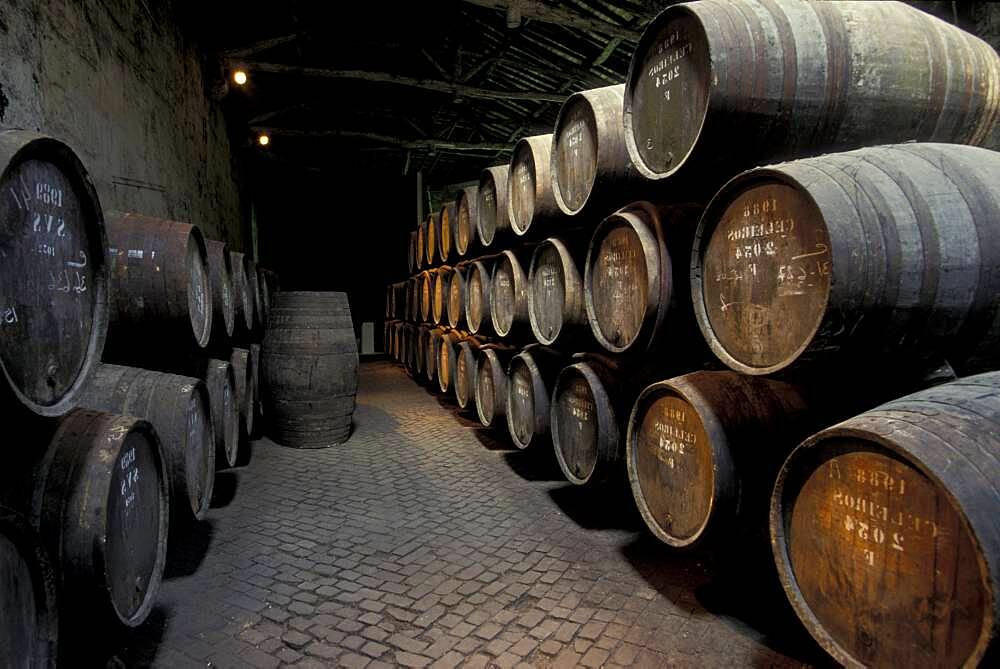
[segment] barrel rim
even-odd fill
[[[470,202],[474,201],[478,210],[478,188],[474,186],[466,186],[459,191],[455,200],[456,222],[454,229],[453,249],[460,258],[467,256],[476,243],[478,230],[476,220],[477,216],[473,216],[472,206]],[[460,245],[461,213],[463,205],[468,212],[468,241],[464,248]]]
[[[437,216],[438,223],[436,251],[438,260],[442,263],[448,262],[454,249],[453,247],[454,237],[452,219],[455,218],[457,223],[457,202],[453,200],[448,200],[443,202]],[[445,239],[447,239],[447,252],[445,249]],[[445,232],[445,226],[447,222],[448,232]]]
[[[223,319],[224,332],[226,337],[232,337],[235,328],[236,318],[236,302],[235,289],[232,274],[232,259],[230,249],[225,241],[205,239],[207,249],[215,245],[219,250],[219,254],[222,260],[224,276],[224,283],[228,284],[228,290],[232,304],[232,308],[228,310],[223,307],[221,310]],[[213,294],[213,305],[214,303],[214,292]]]
[[[453,328],[457,328],[461,325],[462,319],[465,315],[466,289],[466,280],[464,272],[466,271],[465,263],[460,263],[452,268],[452,272],[448,288],[448,299],[446,307],[448,325]],[[454,310],[458,313],[453,313],[451,297],[457,285],[459,292],[459,306]]]
[[[790,559],[788,538],[788,522],[794,503],[793,496],[809,476],[801,470],[794,472],[791,466],[801,459],[826,460],[820,450],[826,440],[852,439],[869,443],[871,452],[882,452],[913,467],[933,483],[938,490],[945,495],[974,547],[984,594],[984,615],[974,652],[963,666],[976,666],[989,648],[993,629],[997,620],[990,582],[989,567],[984,558],[984,549],[956,495],[919,457],[884,436],[853,424],[860,418],[879,413],[881,406],[812,435],[791,451],[779,470],[770,500],[769,517],[769,529],[770,541],[778,575],[787,598],[805,627],[818,644],[838,662],[850,667],[861,667],[865,665],[857,660],[829,634],[802,595]]]
[[[488,348],[480,349],[476,367],[476,381],[474,389],[474,393],[477,416],[483,426],[489,428],[494,426],[497,418],[497,414],[495,410],[488,421],[483,412],[484,405],[480,397],[480,389],[479,378],[482,373],[482,369],[487,361],[491,368],[491,375],[496,379],[498,369],[502,369],[499,359],[494,349]],[[494,403],[495,405],[496,385],[494,382]]]
[[[77,377],[59,400],[51,404],[40,404],[25,395],[10,376],[0,355],[0,369],[6,386],[22,406],[42,417],[61,417],[78,406],[81,395],[89,385],[102,356],[110,321],[110,267],[106,219],[96,188],[85,166],[71,146],[53,137],[27,130],[13,129],[0,131],[0,158],[5,158],[6,162],[0,180],[5,179],[12,167],[37,156],[59,164],[60,169],[67,170],[79,191],[81,205],[86,207],[94,222],[94,236],[88,236],[90,243],[88,250],[90,261],[98,260],[102,266],[93,275],[95,297],[93,319],[88,346],[82,359]],[[12,144],[9,156],[6,146]]]
[[[541,436],[543,431],[539,429],[539,424],[547,408],[541,404],[548,399],[541,372],[529,348],[513,356],[508,364],[507,373],[508,378],[506,403],[507,401],[506,418],[510,437],[515,446],[521,450],[525,450],[537,443],[536,438]],[[532,383],[533,420],[531,422],[531,432],[527,441],[522,441],[517,434],[514,424],[510,407],[513,403],[512,397],[514,385],[511,381],[514,370],[515,364],[523,365],[528,370]]]
[[[550,433],[554,452],[559,466],[566,479],[571,483],[582,486],[597,481],[594,476],[598,471],[602,462],[600,443],[602,436],[618,442],[621,434],[616,424],[614,407],[600,378],[589,363],[584,361],[568,365],[561,370],[554,385],[550,407]],[[557,413],[559,405],[555,400],[562,386],[570,376],[575,374],[583,378],[586,382],[595,405],[594,416],[598,441],[594,467],[584,478],[576,476],[569,468],[559,444]],[[611,425],[603,425],[600,419],[601,412],[597,408],[599,403],[604,406],[608,415],[612,417]]]
[[[714,355],[724,364],[732,370],[750,375],[767,375],[779,372],[795,364],[810,346],[826,320],[825,315],[838,268],[831,263],[831,290],[826,291],[824,307],[809,335],[799,347],[783,361],[769,366],[755,366],[744,363],[732,356],[719,342],[707,312],[703,287],[704,275],[701,261],[722,214],[739,194],[759,185],[770,183],[779,183],[793,188],[822,215],[822,210],[807,188],[794,177],[781,169],[779,164],[749,169],[729,180],[712,198],[699,219],[693,238],[690,265],[690,284],[692,303],[697,324],[704,340]],[[823,225],[828,228],[824,217]]]
[[[472,291],[468,290],[468,285],[471,281],[473,272],[481,275],[479,281],[480,285],[486,285],[487,289],[480,292],[488,311],[492,313],[491,307],[492,289],[491,272],[482,259],[478,259],[470,262],[466,284],[464,304],[464,313],[467,326],[472,334],[477,334],[483,330],[484,320],[482,313],[473,328],[473,321],[470,315],[472,311],[471,306],[471,301]],[[489,318],[490,325],[492,325],[492,317]]]
[[[518,302],[527,302],[527,288],[524,284],[528,281],[523,269],[523,265],[512,250],[506,249],[497,258],[490,279],[490,316],[494,331],[502,338],[509,336],[515,327],[517,320]],[[500,264],[506,262],[511,268],[511,282],[514,295],[514,304],[510,322],[506,327],[500,327],[497,318],[497,310],[493,308],[496,286],[494,279]],[[521,290],[517,290],[519,282]],[[522,296],[519,299],[519,292]]]
[[[568,288],[572,277],[570,270],[574,269],[570,252],[566,244],[561,238],[551,237],[543,240],[535,247],[530,262],[526,288],[528,313],[531,330],[538,342],[546,346],[552,346],[557,342],[567,324],[564,319],[560,317],[559,326],[552,337],[544,336],[538,323],[539,318],[536,314],[535,293],[533,287],[537,264],[541,254],[550,247],[555,249],[560,259],[561,269],[563,275],[564,287]],[[566,309],[568,289],[564,293],[562,309]]]
[[[510,228],[517,237],[524,237],[529,234],[536,221],[538,210],[543,198],[540,189],[538,174],[538,163],[536,151],[543,143],[548,148],[551,144],[551,133],[523,137],[518,140],[513,148],[510,166],[515,165],[521,156],[526,154],[530,159],[530,171],[532,183],[533,204],[531,217],[522,228],[516,218],[516,210],[512,201],[514,190],[512,182],[515,170],[508,168],[506,190],[508,219],[510,223]]]
[[[612,88],[616,85],[611,86],[575,92],[568,97],[560,107],[553,129],[550,156],[550,170],[554,199],[560,211],[567,216],[576,216],[587,207],[597,181],[597,169],[588,185],[586,194],[580,207],[573,209],[567,205],[561,191],[557,169],[559,138],[571,106],[582,104],[592,125],[596,128],[598,121],[591,99],[594,90],[601,90],[605,88]],[[603,148],[599,132],[594,132],[593,137],[595,158],[600,155]]]
[[[506,184],[510,164],[502,164],[484,168],[480,174],[479,185],[477,191],[477,213],[475,225],[478,233],[478,238],[483,247],[489,247],[495,242],[498,234],[502,228],[499,223],[501,203],[500,190],[498,183],[502,180]],[[486,184],[491,184],[494,192],[495,209],[498,213],[494,221],[490,236],[486,234],[482,214],[483,209],[479,201],[483,189]],[[507,212],[506,193],[504,193],[502,205],[504,217],[509,218]]]
[[[713,50],[709,35],[692,3],[684,3],[666,7],[646,25],[633,52],[625,82],[623,110],[623,118],[626,149],[632,163],[641,175],[650,181],[661,181],[669,179],[686,165],[699,142],[694,141],[685,154],[669,171],[662,173],[654,171],[646,165],[638,148],[634,135],[632,98],[634,89],[642,75],[640,60],[645,54],[664,24],[675,19],[674,14],[686,14],[694,18],[704,37],[704,43],[708,52],[709,74],[713,71],[711,66]],[[705,128],[711,108],[711,87],[706,87],[705,108],[701,118],[696,138],[700,139]]]

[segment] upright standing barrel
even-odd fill
[[[589,334],[587,316],[584,304],[584,289],[582,276],[578,264],[583,255],[579,244],[567,239],[552,237],[543,241],[536,247],[531,259],[528,280],[528,310],[531,329],[538,342],[544,345],[552,345],[562,338],[585,331]]]
[[[57,666],[58,654],[58,612],[56,594],[57,587],[56,578],[49,556],[37,534],[30,526],[27,518],[19,513],[0,506],[0,581],[3,585],[3,605],[0,609],[0,646],[5,664],[11,667],[53,668]]]
[[[262,348],[261,372],[264,381],[263,398],[267,413],[269,434],[279,443],[293,447],[312,448],[329,446],[345,442],[350,433],[358,381],[358,352],[347,296],[343,293],[281,292],[276,295],[271,324],[267,331]]]
[[[479,242],[485,247],[489,247],[494,244],[498,236],[503,237],[510,228],[507,188],[509,168],[508,164],[485,168],[481,174],[477,195],[477,217],[475,222],[478,233]]]
[[[494,263],[493,258],[481,258],[468,264],[466,287],[465,318],[469,331],[474,334],[488,335],[494,333],[492,318],[491,299],[491,276]]]
[[[451,259],[454,241],[455,231],[457,224],[457,210],[455,201],[448,201],[443,203],[440,211],[438,217],[437,258],[443,263],[447,262]]]
[[[454,247],[458,257],[466,257],[477,244],[478,240],[477,220],[478,214],[478,187],[470,186],[461,190],[456,200],[457,222],[454,228]]]
[[[775,485],[771,505],[771,544],[785,591],[806,628],[837,662],[846,666],[991,666],[996,656],[1000,598],[1000,529],[997,520],[1000,496],[1000,375],[995,372],[962,379],[901,398],[826,429],[804,441],[788,458]]]
[[[560,109],[553,136],[551,176],[554,199],[561,212],[568,216],[595,216],[602,217],[633,200],[642,177],[635,171],[625,146],[625,136],[622,115],[624,83],[574,93],[567,98]]]
[[[506,368],[509,361],[516,351],[512,348],[497,346],[484,346],[479,351],[476,376],[475,399],[478,418],[484,427],[493,427],[504,415],[506,410],[507,384]]]
[[[208,275],[212,307],[212,325],[209,345],[213,350],[227,348],[230,344],[234,331],[236,315],[236,308],[233,285],[231,255],[225,242],[206,240],[208,267]]]
[[[888,359],[942,355],[963,373],[1000,366],[1000,238],[994,232],[1000,216],[1000,153],[970,146],[916,143],[863,149],[755,169],[732,180],[713,200],[703,217],[696,235],[691,277],[694,307],[701,331],[715,355],[732,369],[749,374],[767,374],[812,363],[842,363],[867,359],[881,365]]]
[[[230,251],[235,309],[235,316],[233,340],[244,345],[251,341],[255,320],[255,302],[250,281],[250,259],[244,253]]]
[[[1000,58],[990,45],[933,16],[898,2],[818,2],[735,0],[731,2],[700,1],[668,7],[647,25],[634,53],[628,75],[624,99],[624,120],[628,153],[642,175],[709,194],[728,178],[749,167],[781,159],[906,140],[933,141],[995,146],[1000,98]]]
[[[0,406],[5,413],[19,405],[42,416],[60,416],[74,408],[102,354],[108,327],[109,273],[106,254],[107,242],[104,217],[93,183],[81,162],[69,147],[54,139],[26,131],[4,131],[0,133],[0,187],[5,195],[0,202]]]
[[[508,174],[507,194],[508,198],[508,212],[511,228],[516,235],[521,236],[536,232],[540,227],[561,215],[552,190],[551,170],[551,154],[552,134],[521,138],[515,146]]]
[[[522,263],[522,257],[510,250],[506,250],[497,257],[490,283],[490,313],[494,330],[499,337],[506,337],[524,328],[529,323],[528,302],[528,279]]]
[[[537,345],[530,345],[511,359],[508,368],[506,414],[509,433],[515,446],[523,450],[546,441],[549,435],[550,401],[557,376],[565,363],[565,357],[556,351]]]
[[[150,422],[161,440],[166,473],[169,484],[172,515],[178,519],[194,518],[201,521],[208,512],[215,480],[215,444],[208,393],[203,382],[195,378],[106,364],[101,364],[82,402],[85,408],[144,418]]]
[[[60,619],[65,627],[90,629],[96,620],[133,627],[143,624],[155,604],[165,566],[169,511],[169,487],[159,439],[150,423],[141,419],[87,410],[76,410],[61,420],[34,474],[32,519],[50,555],[56,562],[60,584]]]
[[[206,347],[211,336],[213,311],[208,268],[207,246],[197,226],[133,213],[108,212],[108,236],[112,266],[113,304],[106,359],[140,361],[155,354],[149,341],[169,342],[171,346],[195,350]]]

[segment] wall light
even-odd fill
[[[240,69],[233,72],[233,79],[236,84],[242,86],[246,84],[248,76],[245,70]]]
[[[260,134],[257,140],[260,146],[267,146],[271,140],[267,134]]]

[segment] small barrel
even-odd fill
[[[603,216],[633,200],[638,189],[636,182],[641,180],[626,151],[622,111],[625,86],[620,84],[573,93],[566,99],[559,112],[553,136],[551,176],[554,199],[561,212],[568,216]]]
[[[443,263],[447,262],[452,258],[455,232],[457,225],[457,203],[454,201],[448,201],[443,204],[438,214],[438,223],[437,252],[438,260]]]
[[[107,220],[113,285],[111,319],[106,355],[114,359],[140,360],[153,354],[149,347],[149,339],[169,342],[171,346],[197,349],[206,347],[211,335],[213,314],[206,244],[199,229],[188,224],[132,213],[109,212]]]
[[[452,270],[451,266],[444,266],[438,268],[431,273],[431,279],[432,321],[436,324],[440,324],[445,321],[446,314],[445,311],[449,297],[449,287]]]
[[[1000,57],[987,43],[947,23],[903,3],[871,2],[766,2],[759,0],[735,0],[731,2],[694,2],[668,7],[647,25],[633,55],[624,95],[624,123],[628,152],[639,171],[646,177],[709,192],[740,170],[775,160],[906,140],[935,141],[995,146],[1000,99]]]
[[[565,356],[545,347],[530,345],[511,359],[508,368],[506,414],[509,433],[514,444],[522,450],[547,441],[549,433],[550,402],[556,379],[565,363]]]
[[[56,667],[58,658],[58,613],[56,593],[57,589],[56,575],[42,542],[24,516],[0,506],[0,581],[3,585],[3,611],[0,615],[0,647],[5,666],[15,668],[26,667],[43,669]]]
[[[418,226],[415,253],[415,264],[417,269],[422,269],[427,265],[426,256],[426,242],[429,217],[426,217]]]
[[[209,345],[213,350],[226,348],[230,344],[234,331],[236,316],[231,257],[227,245],[223,242],[212,240],[206,240],[209,285],[212,299],[212,325]]]
[[[255,321],[255,303],[250,282],[250,260],[244,253],[230,251],[234,300],[236,312],[234,326],[233,341],[246,345],[252,338],[252,333]]]
[[[507,187],[509,168],[508,164],[485,168],[481,174],[477,195],[477,212],[476,225],[479,241],[483,247],[489,247],[494,244],[498,236],[503,237],[510,228],[510,220],[508,210],[508,202]]]
[[[466,281],[467,267],[464,263],[454,267],[451,276],[448,287],[447,310],[447,321],[450,327],[454,328],[458,328],[464,324],[466,293]]]
[[[507,384],[506,368],[509,361],[516,351],[511,348],[492,346],[485,346],[479,350],[476,373],[475,400],[478,418],[484,427],[493,427],[504,417],[506,409]]]
[[[512,230],[519,236],[535,233],[541,226],[562,214],[557,206],[552,189],[551,168],[551,156],[552,134],[547,134],[522,138],[516,144],[513,152],[508,175],[507,193],[508,197],[508,213]]]
[[[241,438],[249,439],[255,430],[255,413],[253,409],[253,398],[259,393],[254,387],[257,382],[258,374],[254,366],[248,349],[234,348],[229,361],[234,375],[236,394],[236,401],[239,411],[241,430]]]
[[[565,333],[571,334],[574,329],[578,332],[582,329],[587,331],[587,316],[584,304],[584,292],[583,281],[577,259],[582,256],[579,245],[560,238],[553,237],[545,240],[536,246],[531,260],[528,279],[528,310],[531,329],[538,342],[544,345],[553,345]]]
[[[432,317],[432,281],[434,270],[426,270],[418,276],[418,287],[420,305],[419,312],[419,320],[425,322],[430,322]]]
[[[215,479],[215,444],[208,393],[203,382],[196,378],[112,365],[102,364],[97,370],[94,380],[83,399],[83,406],[95,410],[140,417],[149,421],[160,438],[170,492],[171,509],[175,518],[182,519],[192,516],[198,520],[203,519],[208,511]]]
[[[33,520],[49,554],[57,560],[60,589],[60,619],[65,627],[90,627],[96,618],[135,628],[143,623],[155,604],[165,565],[169,511],[168,483],[159,438],[147,420],[87,410],[76,410],[61,420],[34,475]]]
[[[749,374],[770,374],[790,367],[871,360],[879,365],[889,358],[905,359],[942,354],[961,374],[1000,366],[1000,321],[997,317],[996,296],[1000,289],[1000,238],[991,232],[1000,215],[1000,153],[964,145],[902,144],[828,155],[752,170],[732,180],[713,200],[703,216],[695,237],[691,276],[694,307],[700,329],[715,355],[732,369]]]
[[[408,236],[407,268],[409,273],[414,273],[417,269],[417,264],[416,260],[417,256],[417,241],[418,231],[411,231]]]
[[[455,363],[455,376],[453,384],[456,402],[461,410],[468,410],[475,399],[476,378],[479,350],[484,344],[484,340],[474,337],[470,337],[458,342]]]
[[[456,330],[452,330],[442,334],[438,341],[437,352],[437,376],[439,387],[442,393],[447,393],[454,386],[457,370],[458,344],[469,335]]]
[[[698,334],[691,310],[689,284],[689,263],[691,240],[700,210],[680,207],[660,208],[648,202],[636,202],[625,207],[606,218],[594,231],[584,264],[585,307],[593,335],[601,346],[613,353],[646,352],[661,344],[677,344]]]
[[[434,266],[437,262],[440,227],[440,211],[428,214],[425,238],[425,262],[428,267]]]
[[[344,443],[350,434],[358,381],[358,351],[346,293],[281,292],[276,295],[271,324],[264,339],[261,351],[262,400],[266,408],[268,434],[279,444],[300,448],[318,448]]]
[[[101,355],[107,333],[109,313],[109,275],[105,221],[95,188],[84,166],[69,147],[54,139],[26,131],[0,131],[0,187],[6,194],[0,202],[0,319],[0,407],[5,411],[19,405],[40,416],[61,416],[75,407]]]
[[[992,666],[997,650],[996,633],[1000,612],[1000,527],[997,523],[1000,490],[1000,372],[961,379],[898,399],[824,430],[806,440],[787,459],[775,484],[770,509],[771,543],[784,590],[806,628],[837,662],[845,666],[952,667]]]
[[[809,404],[799,387],[780,381],[737,374],[728,370],[695,372],[649,385],[640,393],[630,416],[626,441],[626,463],[634,499],[649,529],[659,539],[671,547],[689,547],[706,541],[745,536],[735,531],[738,519],[744,527],[765,527],[768,501],[778,467],[794,446],[820,423],[808,413]]]
[[[492,317],[491,300],[491,273],[494,262],[492,258],[487,259],[482,258],[469,263],[466,278],[465,322],[470,332],[474,334],[488,335],[494,333]]]
[[[477,220],[478,216],[478,188],[474,186],[469,186],[460,191],[456,200],[457,222],[454,228],[454,246],[456,254],[460,257],[466,257],[477,244],[478,240]]]
[[[497,257],[490,283],[490,313],[494,330],[499,337],[507,337],[528,325],[529,321],[528,302],[528,278],[524,270],[521,258],[514,251],[505,250]]]

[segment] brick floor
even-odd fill
[[[797,624],[743,593],[737,584],[758,579],[752,574],[712,579],[708,555],[671,553],[646,535],[627,495],[620,490],[583,491],[561,481],[550,455],[510,451],[504,434],[485,432],[457,414],[450,403],[424,390],[387,362],[363,363],[355,432],[345,446],[313,451],[282,448],[266,440],[256,442],[249,467],[219,475],[214,506],[205,523],[188,531],[183,548],[172,552],[159,604],[146,624],[118,643],[113,653],[126,666],[199,667],[342,667],[798,666],[825,662]]]

